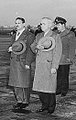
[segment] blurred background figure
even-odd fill
[[[35,36],[39,33],[43,32],[42,31],[41,26],[40,24],[36,26],[32,26],[28,25],[27,28],[28,30],[34,34],[35,34]]]

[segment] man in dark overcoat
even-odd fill
[[[55,20],[56,27],[57,27],[61,38],[62,44],[62,55],[59,66],[57,73],[57,93],[55,94],[61,94],[62,98],[64,95],[65,97],[67,93],[69,88],[69,78],[70,66],[73,62],[73,59],[75,55],[76,41],[74,33],[71,31],[69,30],[71,29],[67,29],[66,24],[67,21],[65,21],[67,20],[61,17],[56,17]]]
[[[11,44],[9,48],[9,52],[11,52],[10,68],[9,83],[8,83],[9,85],[14,87],[15,96],[17,101],[17,104],[13,107],[16,109],[21,109],[26,107],[29,103],[30,92],[31,80],[31,64],[34,60],[35,56],[35,54],[31,51],[30,46],[33,42],[35,38],[34,34],[33,34],[26,29],[25,26],[25,19],[21,17],[17,17],[15,21],[16,31],[16,35],[15,33],[12,37]]]

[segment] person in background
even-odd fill
[[[37,25],[37,29],[35,31],[35,36],[39,33],[43,32],[41,28],[41,25]]]
[[[13,34],[12,37],[11,43],[9,48],[9,52],[11,52],[10,69],[9,81],[8,85],[12,87],[14,87],[14,92],[17,103],[13,106],[15,110],[16,109],[22,109],[27,107],[29,103],[30,94],[31,78],[31,64],[33,61],[35,57],[35,55],[31,50],[30,46],[33,42],[35,38],[34,34],[33,34],[27,30],[25,26],[25,22],[26,22],[24,18],[20,17],[17,17],[15,20],[16,33]]]
[[[65,97],[67,93],[69,88],[69,78],[70,66],[72,63],[73,57],[74,59],[75,52],[76,42],[74,32],[70,31],[70,29],[67,29],[66,26],[66,21],[67,23],[66,19],[65,19],[61,17],[56,17],[54,22],[57,28],[61,38],[62,44],[62,56],[60,62],[59,67],[57,71],[57,90],[56,94],[61,94],[62,98],[64,95]]]
[[[39,97],[42,104],[42,107],[38,110],[35,111],[38,112],[42,112],[46,111],[51,114],[54,112],[56,104],[56,81],[57,71],[62,52],[62,45],[61,40],[58,34],[54,33],[51,29],[52,29],[54,24],[53,23],[51,19],[47,17],[45,17],[41,19],[41,23],[40,23],[42,31],[44,32],[37,34],[36,39],[31,46],[32,51],[36,53],[36,66],[34,78],[33,87],[33,91],[39,92],[38,93]]]

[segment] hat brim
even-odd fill
[[[12,52],[17,55],[20,55],[25,52],[26,48],[26,45],[24,41],[16,41],[12,46]],[[14,51],[13,47],[20,45],[21,44],[22,45],[22,49],[19,51]]]
[[[51,45],[46,49],[45,47],[42,51],[50,51],[54,49],[55,47],[55,39],[52,37],[47,37],[48,40],[51,41]]]

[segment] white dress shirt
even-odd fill
[[[25,29],[26,28],[21,29],[23,30],[17,31],[15,41],[17,41],[20,36]]]

